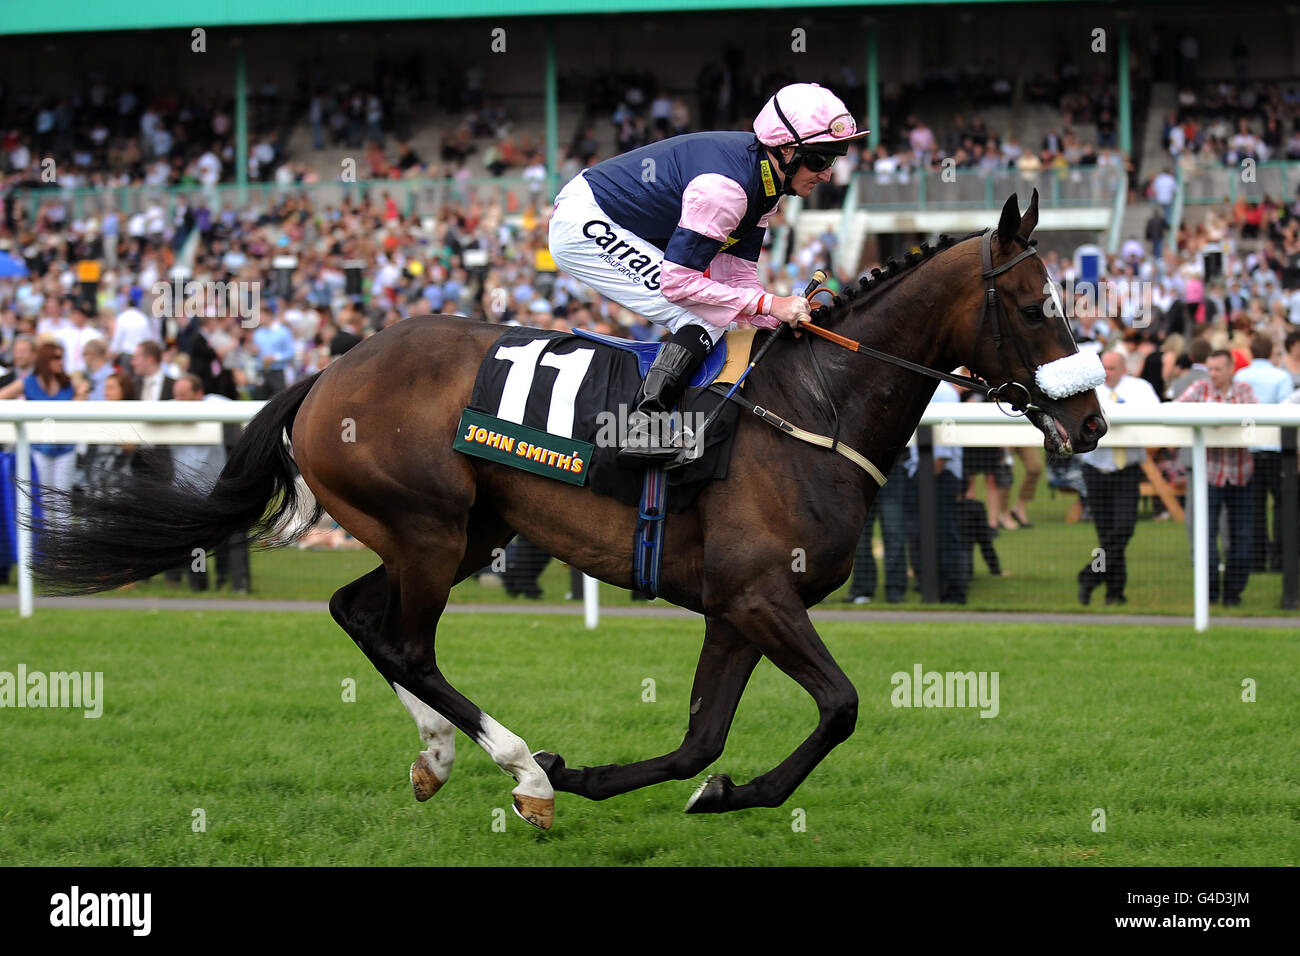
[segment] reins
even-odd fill
[[[1000,406],[1005,402],[1019,415],[1042,410],[1031,402],[1028,390],[1021,384],[1010,379],[1002,384],[995,386],[980,378],[944,372],[865,345],[855,340],[806,321],[798,326],[799,331],[808,331],[839,346],[915,372],[981,393]],[[986,321],[991,317],[994,342],[998,353],[1002,354],[1003,336],[998,316],[1003,310],[994,279],[1027,258],[1037,254],[1034,242],[1016,235],[1015,239],[1025,246],[1024,250],[1012,259],[994,269],[991,259],[991,241],[993,228],[984,232],[981,242],[982,276],[986,283],[980,320],[976,333],[977,341]],[[825,394],[830,398],[820,368],[810,347],[814,366]],[[1026,368],[1033,367],[1025,360],[1019,339],[1012,338],[1017,354]],[[1024,397],[1019,399],[1008,396],[1003,390],[1018,388]],[[832,290],[822,287],[813,291],[809,297],[824,293],[833,295]],[[838,429],[838,416],[834,421]]]
[[[796,427],[768,410],[735,394],[742,381],[757,365],[777,339],[790,329],[783,326],[773,334],[734,385],[725,393],[716,385],[709,388],[722,396],[722,400],[705,421],[706,428],[728,400],[735,402],[771,425],[791,436],[827,448],[848,458],[865,470],[882,486],[886,480],[884,474],[860,454],[839,441],[840,420],[832,391],[822,370],[811,336],[807,339],[810,361],[820,390],[830,409],[832,428],[831,437],[818,435]],[[1009,378],[1003,384],[995,386],[978,377],[957,375],[928,367],[877,349],[809,322],[798,325],[798,331],[807,331],[848,350],[866,355],[929,377],[946,381],[983,394],[1002,409],[1004,403],[1010,406],[1016,416],[1043,410],[1031,402],[1029,389]],[[1037,254],[1034,241],[1020,236],[1014,238],[1025,247],[1017,256],[995,268],[992,264],[991,241],[993,232],[991,228],[984,232],[981,242],[982,277],[987,284],[975,339],[980,338],[985,323],[991,319],[995,347],[1001,357],[1003,337],[999,316],[1004,310],[994,279],[1027,258]],[[809,299],[821,293],[834,294],[830,289],[817,285],[825,279],[820,270],[803,295]],[[1012,337],[1017,353],[1026,368],[1033,367],[1025,360],[1021,343]],[[1009,397],[1006,390],[1019,389],[1022,398]]]

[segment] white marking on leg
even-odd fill
[[[438,712],[429,707],[399,684],[393,682],[392,686],[400,700],[416,722],[419,733],[427,748],[423,753],[428,759],[428,765],[444,784],[449,777],[455,758],[455,727]]]
[[[554,791],[545,773],[533,758],[525,742],[484,712],[482,718],[483,736],[477,741],[499,767],[514,776],[518,783],[512,792],[518,796],[527,796],[549,799],[554,798]]]

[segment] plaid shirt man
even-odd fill
[[[1227,485],[1244,486],[1249,483],[1253,474],[1253,459],[1248,448],[1207,448],[1207,482],[1217,488]],[[1175,400],[1182,402],[1200,402],[1242,404],[1258,403],[1255,394],[1249,385],[1243,382],[1233,382],[1226,393],[1219,392],[1207,378],[1195,382]]]

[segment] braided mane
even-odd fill
[[[839,317],[860,298],[871,298],[888,286],[892,286],[894,280],[915,267],[931,259],[934,255],[974,236],[983,235],[981,230],[959,238],[941,234],[937,246],[925,241],[917,251],[908,250],[901,261],[890,257],[884,269],[877,268],[859,278],[856,283],[846,286],[840,294],[834,295],[831,305],[818,305],[811,313],[813,320],[818,323]]]

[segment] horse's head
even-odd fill
[[[1094,390],[1105,376],[1096,354],[1079,351],[1068,325],[1060,298],[1029,238],[1038,221],[1038,193],[1035,189],[1028,209],[1022,217],[1015,193],[1005,203],[997,229],[987,231],[980,240],[982,286],[978,303],[957,342],[969,368],[999,388],[996,394],[1020,407],[1029,404],[1028,418],[1045,434],[1044,448],[1061,456],[1093,450],[1108,429]]]

